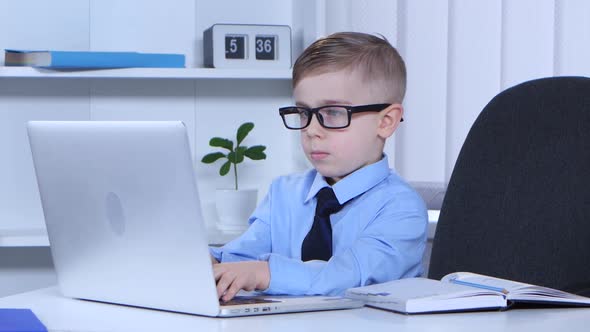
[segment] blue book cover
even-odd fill
[[[56,69],[104,68],[128,68],[137,67],[144,68],[148,67],[161,68],[185,68],[185,56],[182,54],[160,53],[118,52],[75,51],[21,50],[5,49],[5,66],[29,66]]]
[[[10,309],[0,308],[0,332],[47,332],[46,327],[42,323],[30,309]]]

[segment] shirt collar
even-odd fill
[[[390,172],[387,155],[384,154],[381,160],[375,163],[363,167],[350,174],[336,183],[332,188],[339,203],[343,204],[361,194],[369,190],[388,176]],[[322,175],[316,171],[316,174],[304,203],[306,203],[314,197],[321,188],[330,186]]]

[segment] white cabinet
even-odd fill
[[[212,229],[217,218],[214,210],[213,193],[217,187],[231,187],[233,179],[217,175],[218,166],[199,163],[200,157],[211,150],[207,143],[212,136],[232,137],[240,124],[251,120],[257,125],[247,139],[253,144],[267,144],[268,160],[244,163],[241,168],[240,185],[244,187],[256,187],[263,196],[272,178],[295,170],[297,164],[293,162],[297,143],[292,133],[284,129],[277,110],[281,106],[290,103],[290,70],[265,70],[175,69],[124,69],[77,71],[54,71],[23,67],[0,67],[0,132],[3,137],[0,141],[0,179],[3,184],[0,188],[0,246],[28,246],[47,245],[42,213],[25,127],[27,120],[182,120],[187,126],[195,163],[205,220]],[[213,242],[226,242],[229,236],[212,232]]]
[[[293,33],[293,59],[303,48],[304,30],[307,39],[314,38],[313,32],[302,22],[314,19],[315,5],[309,10],[302,9],[314,1],[270,0],[235,1],[177,0],[165,2],[158,0],[99,1],[57,0],[48,4],[41,0],[27,0],[6,4],[1,12],[7,13],[0,22],[0,31],[10,32],[0,34],[0,48],[25,49],[128,51],[186,54],[186,69],[142,68],[72,71],[56,71],[23,67],[4,67],[0,58],[0,246],[31,246],[47,244],[41,207],[24,124],[30,120],[182,120],[187,126],[193,154],[205,220],[211,227],[216,219],[213,199],[215,188],[232,186],[233,178],[218,176],[218,166],[200,164],[200,157],[212,150],[207,143],[212,136],[232,137],[240,123],[251,121],[257,125],[244,143],[267,145],[267,160],[243,163],[240,172],[240,186],[258,188],[261,199],[273,177],[297,170],[305,166],[295,155],[298,150],[296,135],[283,128],[277,108],[291,103],[291,70],[225,69],[202,68],[202,32],[215,23],[271,24],[290,25]]]

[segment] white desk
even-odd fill
[[[337,311],[285,314],[237,318],[212,318],[84,301],[64,298],[59,295],[57,288],[52,287],[2,298],[0,298],[0,308],[31,308],[50,331],[78,331],[89,332],[108,331],[112,332],[135,331],[147,332],[152,331],[191,331],[195,332],[214,331],[264,332],[269,331],[289,332],[314,331],[358,331],[371,332],[386,331],[390,332],[419,331],[485,332],[490,331],[533,331],[537,332],[550,331],[590,331],[590,309],[579,308],[559,309],[516,309],[504,312],[490,312],[439,314],[409,316],[368,308]]]

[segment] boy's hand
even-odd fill
[[[217,258],[215,258],[211,255],[210,254],[211,264],[216,264],[220,263],[215,259]]]
[[[241,262],[221,263],[213,265],[214,274],[217,285],[218,296],[224,301],[229,301],[242,289],[247,291],[262,290],[268,288],[270,280],[270,273],[267,261],[248,261],[246,262]]]

